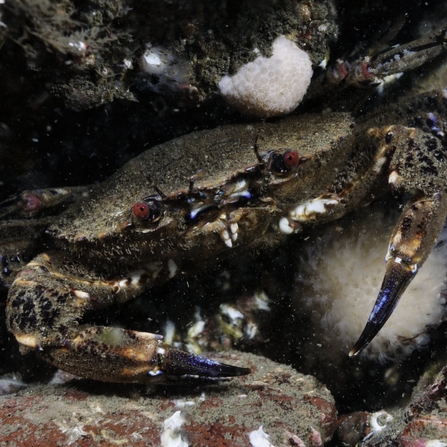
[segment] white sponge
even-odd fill
[[[312,65],[308,55],[291,41],[284,36],[280,36],[273,43],[273,55],[269,58],[261,56],[240,68],[234,76],[224,76],[218,84],[220,92],[224,99],[236,108],[242,113],[264,118],[285,115],[294,110],[301,101],[310,83],[312,75]]]

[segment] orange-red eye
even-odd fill
[[[267,165],[267,169],[276,174],[282,175],[287,174],[295,168],[302,162],[296,150],[290,150],[280,149],[280,151],[285,151],[281,153],[274,151],[270,151]]]
[[[284,155],[284,165],[285,165],[287,169],[292,169],[298,165],[299,160],[299,156],[297,152],[298,151],[287,151]]]
[[[156,222],[161,218],[162,214],[162,203],[158,200],[152,197],[148,197],[141,202],[137,202],[133,205],[132,210],[133,215],[139,220],[152,222]]]
[[[133,206],[132,210],[133,214],[137,219],[142,220],[147,220],[150,215],[150,210],[149,205],[143,202],[136,202]]]

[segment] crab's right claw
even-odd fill
[[[348,355],[355,356],[370,343],[390,317],[400,298],[411,281],[430,253],[442,228],[447,212],[447,203],[446,194],[436,193],[430,197],[416,196],[410,202],[402,214],[391,238],[386,259],[386,267],[384,279],[379,293],[367,323],[360,337]]]
[[[391,315],[401,296],[417,271],[417,264],[411,265],[402,263],[400,258],[396,259],[389,259],[386,265],[385,274],[383,282],[380,291],[365,327],[357,342],[350,352],[348,356],[355,356],[367,346],[375,337]]]

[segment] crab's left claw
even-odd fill
[[[445,220],[447,212],[447,205],[446,194],[437,192],[430,197],[415,196],[406,207],[392,235],[386,257],[386,267],[384,279],[379,293],[367,323],[360,337],[348,355],[355,356],[370,343],[390,317],[400,298],[409,284],[425,261],[434,245]]]
[[[227,378],[249,374],[252,371],[248,368],[234,366],[219,362],[203,356],[189,353],[173,348],[168,345],[162,345],[161,351],[163,351],[162,359],[160,363],[158,371],[167,376],[206,379],[218,379]]]
[[[182,351],[162,342],[162,336],[155,334],[140,332],[119,328],[95,326],[79,331],[77,335],[64,341],[62,346],[48,344],[44,346],[36,346],[39,356],[61,369],[81,377],[108,382],[160,384],[174,382],[179,383],[192,380],[215,381],[248,374],[252,371],[248,368],[229,365],[206,357]],[[30,347],[36,342],[32,335],[19,335],[18,340],[23,344],[27,343]]]

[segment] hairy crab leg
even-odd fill
[[[312,85],[310,90],[307,94],[307,99],[316,97],[333,91],[335,85],[342,84],[344,88],[351,86],[367,86],[380,84],[387,76],[415,69],[438,56],[447,50],[447,29],[444,27],[413,41],[392,47],[372,55],[367,55],[350,62],[340,58],[324,72]]]
[[[8,198],[0,203],[0,217],[15,215],[26,218],[32,217],[44,210],[51,209],[63,204],[67,205],[83,197],[88,196],[90,188],[89,186],[83,186],[79,187],[75,187],[55,188],[28,190],[22,192],[20,195]]]
[[[409,43],[396,46],[373,56],[371,58],[367,57],[354,62],[350,68],[349,73],[345,81],[347,85],[365,85],[379,83],[387,76],[405,71],[412,70],[419,67],[425,63],[441,54],[447,50],[447,28],[442,28]]]

